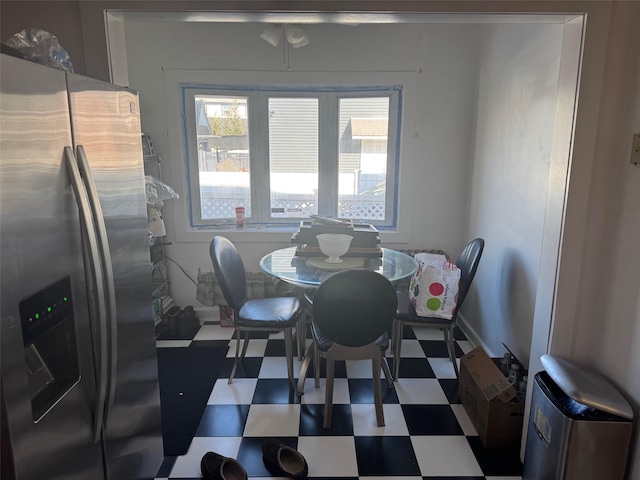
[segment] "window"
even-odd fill
[[[392,87],[292,89],[199,87],[183,86],[186,148],[189,177],[191,226],[199,227],[234,222],[236,206],[245,206],[248,225],[289,224],[294,225],[313,214],[346,218],[373,224],[382,228],[396,226],[396,174],[398,166],[398,132],[400,124],[400,87]]]

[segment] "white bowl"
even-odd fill
[[[348,252],[353,237],[345,234],[320,234],[316,236],[321,252],[329,257],[324,260],[329,263],[343,263],[343,259],[338,258]]]

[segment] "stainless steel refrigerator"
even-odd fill
[[[2,54],[0,68],[0,229],[1,281],[0,304],[2,431],[2,478],[33,479],[115,479],[120,480],[154,478],[163,459],[159,394],[156,357],[138,95],[133,91]]]

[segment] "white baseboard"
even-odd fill
[[[497,358],[498,357],[502,357],[502,354],[497,355],[495,352],[492,352],[475,330],[471,326],[466,320],[462,314],[458,314],[457,322],[459,327],[463,332],[466,336],[469,342],[475,347],[481,346],[485,352],[491,357]]]

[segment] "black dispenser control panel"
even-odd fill
[[[65,277],[19,303],[24,343],[25,348],[26,347],[44,334],[69,317],[73,317],[73,307],[70,281],[69,277]]]
[[[37,422],[58,403],[61,398],[78,383],[80,379],[70,277],[66,276],[20,302],[19,306],[23,336],[25,357],[25,368],[27,373],[31,397],[33,420]]]

